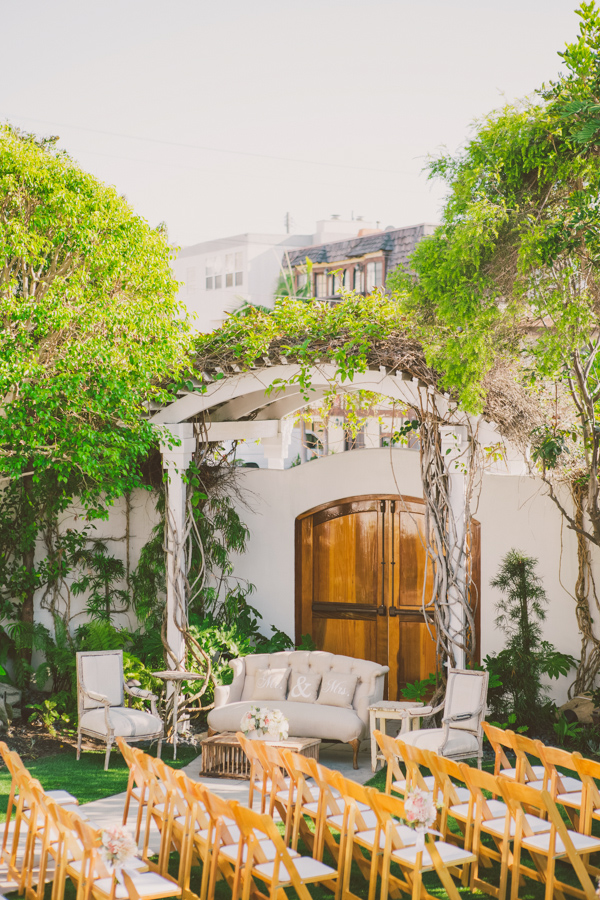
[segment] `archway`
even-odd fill
[[[318,649],[371,660],[389,667],[387,690],[388,699],[400,699],[400,689],[410,682],[425,678],[436,669],[436,648],[432,610],[427,609],[431,602],[433,579],[424,539],[425,503],[418,498],[387,494],[346,497],[310,509],[296,518],[295,590],[296,642],[309,633]],[[473,521],[471,558],[472,562],[470,598],[475,614],[476,637],[475,646],[479,648],[480,546],[480,524]]]

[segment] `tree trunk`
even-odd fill
[[[26,519],[26,523],[24,531],[25,542],[22,556],[23,568],[25,576],[25,588],[23,592],[23,600],[20,617],[22,624],[33,627],[34,619],[34,595],[35,591],[34,580],[35,556],[35,536],[36,530],[32,528],[33,512],[33,474],[27,474],[22,478],[24,503],[23,508]],[[24,663],[31,665],[32,657],[32,645],[30,643],[20,649],[20,656]]]

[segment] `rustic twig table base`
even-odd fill
[[[227,777],[241,779],[250,779],[250,764],[235,734],[231,733],[222,733],[207,738],[201,741],[202,752],[201,769],[200,774],[218,777]],[[318,760],[321,740],[314,738],[291,738],[285,741],[269,742],[275,747],[284,748]]]

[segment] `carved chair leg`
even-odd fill
[[[358,763],[358,754],[360,747],[361,740],[357,738],[349,742],[350,745],[353,749],[353,766],[355,770],[359,768]]]
[[[207,737],[211,737],[215,735],[217,732],[209,726],[207,726]]]

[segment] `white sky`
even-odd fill
[[[0,59],[0,118],[37,133],[60,134],[62,145],[88,170],[118,189],[153,226],[165,220],[172,240],[182,245],[246,231],[282,232],[285,212],[290,211],[296,232],[312,233],[316,219],[355,214],[382,224],[400,226],[437,220],[442,188],[428,182],[422,170],[427,155],[445,146],[454,150],[467,138],[473,120],[505,102],[523,96],[557,74],[561,63],[556,54],[578,31],[575,0],[259,0],[1,0],[3,38]]]

